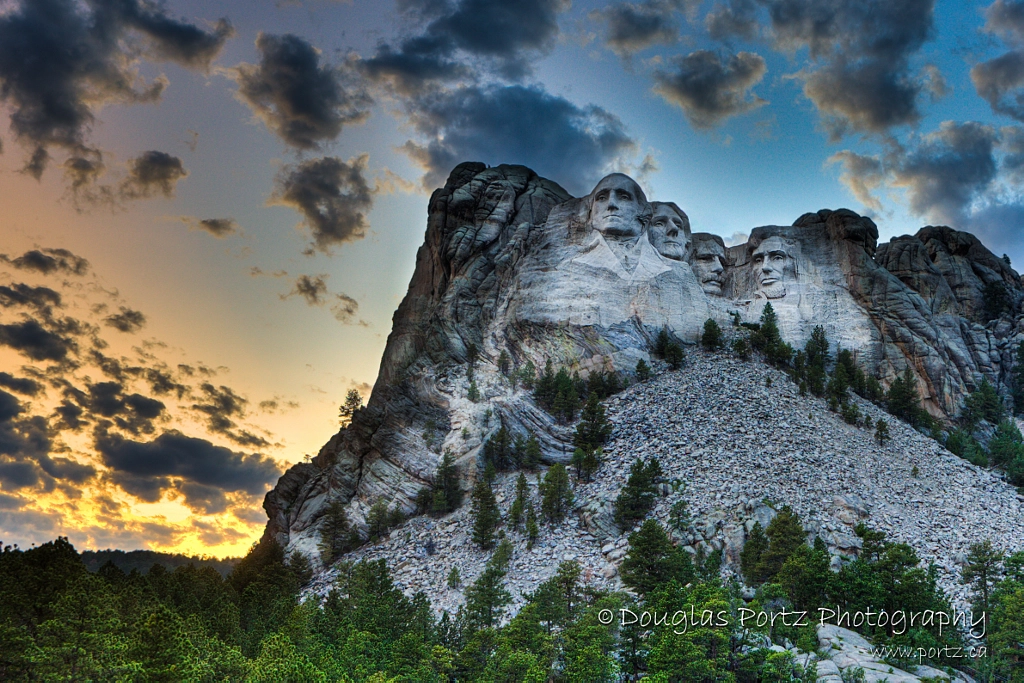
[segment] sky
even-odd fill
[[[741,242],[754,226],[791,223],[805,212],[846,207],[874,218],[883,241],[932,224],[974,232],[995,253],[1024,264],[1024,0],[648,0],[636,3],[553,0],[166,0],[0,0],[0,542],[26,547],[64,535],[80,548],[144,548],[217,556],[242,555],[263,531],[262,497],[287,467],[314,454],[338,429],[338,406],[351,388],[368,397],[396,308],[407,287],[423,236],[429,196],[462,161],[523,164],[581,197],[608,171],[637,177],[651,199],[675,202],[688,213],[693,229]]]

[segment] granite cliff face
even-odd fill
[[[264,501],[269,520],[265,537],[317,558],[317,527],[330,501],[344,502],[353,521],[362,523],[370,506],[380,498],[411,513],[417,492],[431,481],[442,453],[451,448],[466,480],[474,477],[483,440],[501,426],[540,437],[544,462],[567,461],[572,433],[535,404],[529,393],[510,384],[497,367],[500,353],[507,352],[513,367],[543,366],[547,360],[584,376],[595,370],[616,370],[630,376],[640,359],[648,360],[654,336],[666,326],[680,342],[693,343],[709,316],[728,326],[734,312],[754,323],[770,300],[786,340],[801,346],[816,325],[823,325],[832,344],[853,350],[862,366],[887,382],[910,366],[929,410],[938,417],[955,416],[966,394],[985,378],[1004,389],[1015,347],[1024,337],[1021,277],[971,235],[943,227],[929,227],[879,246],[875,223],[848,210],[807,213],[790,226],[754,227],[747,243],[729,247],[713,234],[692,233],[687,216],[672,203],[648,202],[634,181],[617,173],[604,179],[588,197],[576,198],[522,166],[459,165],[429,202],[426,235],[406,297],[397,310],[372,396],[350,425],[330,439],[313,461],[291,467]],[[473,348],[478,351],[474,379],[482,400],[470,401],[466,368]],[[1006,305],[993,313],[993,295]]]

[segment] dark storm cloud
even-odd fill
[[[730,0],[724,4],[716,4],[705,18],[705,25],[711,37],[717,40],[726,41],[734,37],[750,40],[755,39],[759,35],[760,25],[757,16],[758,7],[754,0]]]
[[[144,314],[138,311],[122,306],[119,313],[110,315],[104,318],[104,322],[107,326],[126,333],[133,333],[139,331],[146,324],[146,318]]]
[[[187,436],[177,431],[166,431],[152,441],[144,442],[129,440],[115,434],[96,433],[95,446],[106,466],[113,470],[115,478],[122,476],[138,491],[149,491],[150,501],[155,491],[169,486],[168,478],[175,477],[190,483],[231,492],[241,491],[253,495],[264,493],[280,474],[279,468],[270,458],[257,454],[242,454],[213,444],[206,440]],[[148,488],[144,482],[152,482]]]
[[[335,302],[331,305],[330,309],[337,321],[344,323],[351,323],[356,321],[359,305],[357,301],[351,297],[343,293],[335,294]],[[360,325],[366,326],[365,321],[359,320]]]
[[[464,87],[419,98],[410,109],[410,118],[416,129],[429,139],[425,145],[407,142],[404,149],[426,172],[421,182],[426,189],[442,186],[454,165],[467,160],[478,160],[487,163],[514,163],[528,166],[544,176],[558,181],[571,192],[582,194],[589,191],[610,164],[637,147],[619,118],[597,106],[581,108],[563,98],[551,95],[539,87],[510,86]]]
[[[970,73],[972,81],[979,95],[988,101],[994,111],[1024,122],[1024,1],[1012,1],[998,0],[985,9],[986,23],[983,30],[1000,37],[1013,49],[999,57],[980,63],[973,67]]]
[[[129,173],[119,187],[120,198],[130,200],[150,197],[158,193],[168,198],[174,197],[176,184],[188,175],[180,158],[161,151],[148,151],[129,161]]]
[[[147,368],[144,373],[144,377],[149,384],[153,393],[157,395],[167,395],[173,392],[180,399],[189,393],[189,387],[176,381],[173,377],[170,372],[160,368]]]
[[[59,272],[71,275],[83,275],[88,271],[89,265],[87,260],[77,256],[65,249],[44,248],[31,250],[17,257],[10,257],[5,254],[0,254],[0,261],[7,263],[18,269],[34,271],[47,275],[55,272]]]
[[[416,36],[402,41],[395,50],[390,44],[381,44],[373,57],[359,62],[358,66],[371,82],[388,84],[397,94],[408,97],[418,94],[426,87],[433,84],[457,81],[470,76],[473,70],[453,58],[455,47],[450,39],[433,36]]]
[[[287,295],[281,295],[282,300],[295,296],[301,296],[310,306],[322,306],[325,302],[328,291],[326,281],[326,275],[318,275],[314,276],[302,275],[297,278],[292,289]]]
[[[741,52],[724,60],[721,55],[709,51],[701,50],[673,60],[671,71],[655,71],[655,91],[667,101],[680,107],[693,127],[704,129],[712,128],[728,118],[764,105],[766,101],[750,92],[751,88],[761,81],[767,69],[764,59],[755,53]]]
[[[0,483],[6,490],[33,487],[41,484],[46,489],[53,488],[56,479],[79,485],[95,474],[94,468],[65,458],[51,458],[49,454],[51,449],[50,430],[44,417],[27,415],[27,408],[12,395],[0,389]]]
[[[321,65],[319,53],[309,42],[290,34],[279,36],[260,33],[255,43],[261,59],[257,65],[241,64],[235,70],[239,98],[250,107],[257,116],[288,145],[303,150],[313,149],[337,137],[345,124],[360,123],[367,118],[372,101],[355,79],[345,77],[345,71],[328,65]]]
[[[244,429],[238,429],[234,419],[245,418],[248,400],[234,392],[231,388],[222,385],[217,387],[210,383],[205,382],[199,386],[203,396],[200,402],[193,404],[193,409],[207,416],[207,427],[212,432],[221,434],[242,446],[262,448],[271,445],[267,440]]]
[[[218,238],[223,238],[231,235],[238,234],[241,230],[237,222],[232,218],[215,218],[199,219],[189,216],[185,216],[180,219],[188,225],[190,230],[201,231],[206,232],[211,235]]]
[[[674,16],[676,11],[682,8],[679,3],[666,0],[650,0],[641,4],[627,3],[613,4],[602,10],[598,10],[592,13],[592,18],[603,20],[607,25],[605,41],[609,48],[621,57],[626,57],[655,45],[676,43],[679,37],[679,26]]]
[[[153,432],[153,420],[165,412],[166,405],[160,401],[137,393],[125,394],[123,385],[117,382],[103,382],[89,385],[87,397],[79,397],[79,404],[95,416],[112,419],[117,426],[134,434]]]
[[[504,0],[500,3],[489,0],[461,0],[455,4],[452,12],[437,18],[428,25],[426,35],[449,38],[455,46],[469,54],[494,59],[505,77],[518,78],[530,73],[529,57],[544,53],[553,47],[559,32],[557,21],[558,14],[569,8],[569,0]]]
[[[12,10],[0,16],[0,99],[11,107],[10,126],[16,138],[34,150],[25,171],[39,178],[49,158],[48,149],[57,146],[76,155],[87,148],[85,140],[99,107],[112,102],[145,102],[159,99],[168,82],[162,77],[145,84],[135,71],[140,57],[176,62],[188,68],[207,69],[233,31],[223,19],[210,32],[169,17],[159,4],[137,0],[21,0],[9,5]]]
[[[0,286],[0,307],[23,306],[31,307],[43,311],[48,311],[53,307],[60,307],[62,300],[61,295],[54,290],[43,286],[35,287],[21,283],[15,283],[9,286]]]
[[[326,157],[308,160],[283,168],[276,178],[276,189],[271,203],[292,207],[300,212],[312,234],[315,247],[326,253],[335,245],[355,241],[364,237],[369,226],[365,214],[372,208],[374,192],[364,177],[368,158],[365,154],[345,162],[335,157]]]
[[[1013,264],[1018,270],[1021,266],[1021,260],[1024,256],[1021,247],[1024,242],[1024,205],[1017,203],[1001,203],[995,202],[977,211],[971,213],[963,227],[975,235],[995,254],[1009,253],[1014,255]]]
[[[880,160],[843,150],[829,160],[843,164],[843,182],[868,205],[877,206],[877,201],[870,192],[883,184],[905,190],[911,212],[933,223],[965,228],[970,220],[970,206],[979,200],[987,200],[998,174],[996,151],[1001,135],[992,127],[973,122],[945,121],[936,131],[914,139],[909,146],[893,146]]]
[[[223,513],[227,509],[229,501],[223,490],[215,486],[210,486],[190,481],[183,481],[175,488],[182,494],[185,504],[195,512],[210,515]]]
[[[970,76],[978,94],[989,103],[994,112],[1009,116],[1019,121],[1024,121],[1024,51],[1012,51],[994,59],[979,64],[971,69]]]
[[[42,385],[37,381],[27,378],[18,378],[6,372],[0,372],[0,386],[22,394],[35,397],[43,391]]]
[[[1004,155],[1002,159],[1001,168],[1008,181],[1024,186],[1024,128],[1017,126],[1008,126],[1001,129],[1002,138],[1000,148]]]
[[[894,126],[913,123],[919,120],[918,98],[925,92],[935,92],[937,71],[933,68],[921,74],[911,73],[909,61],[932,33],[935,0],[760,0],[768,9],[774,42],[777,48],[792,52],[806,47],[817,68],[804,69],[796,76],[804,81],[804,94],[815,104],[832,139],[838,139],[849,131],[882,134]]]
[[[49,331],[42,326],[35,320],[25,320],[19,323],[0,324],[0,344],[15,349],[33,360],[40,361],[46,360],[61,361],[65,360],[70,352],[77,348],[74,340]]]
[[[839,179],[854,195],[862,204],[876,211],[881,211],[882,207],[880,202],[872,193],[879,188],[884,179],[884,169],[882,161],[877,157],[858,154],[848,150],[843,150],[831,156],[828,161],[829,164],[838,163],[843,167]]]
[[[971,201],[987,189],[995,177],[997,169],[993,151],[998,138],[997,132],[988,126],[973,122],[961,123],[949,121],[941,123],[939,130],[923,137],[920,143],[906,153],[891,169],[894,186],[907,188],[911,211],[934,222],[956,225],[963,223],[965,212]]]
[[[61,429],[68,429],[72,431],[78,431],[89,422],[84,418],[85,410],[80,406],[65,398],[54,410],[58,420],[57,427]]]
[[[302,275],[297,278],[292,289],[288,294],[280,295],[281,300],[285,300],[294,296],[301,296],[309,306],[323,306],[329,301],[333,302],[330,307],[332,313],[338,321],[345,323],[352,323],[356,321],[359,305],[355,299],[343,293],[330,294],[326,283],[327,275],[318,275],[312,276]],[[358,322],[365,326],[365,321]]]
[[[548,52],[554,45],[559,33],[557,18],[571,4],[566,0],[506,0],[502,2],[487,0],[461,0],[457,2],[404,2],[402,8],[427,23],[420,33],[401,40],[397,45],[381,43],[373,56],[355,63],[372,82],[389,84],[399,95],[409,96],[422,93],[428,86],[472,78],[475,70],[465,64],[466,58],[479,58],[484,66],[494,67],[502,77],[517,80],[531,73],[531,60]]]

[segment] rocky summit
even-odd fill
[[[857,364],[887,387],[906,370],[928,413],[944,423],[959,414],[966,396],[985,380],[1007,395],[1016,350],[1024,336],[1021,276],[971,235],[945,227],[927,227],[879,246],[875,223],[846,209],[803,214],[792,225],[754,227],[747,242],[727,247],[718,236],[692,229],[685,211],[672,202],[649,202],[639,184],[619,173],[603,178],[588,197],[576,198],[525,167],[463,163],[429,199],[426,233],[407,294],[397,311],[369,403],[309,461],[289,468],[263,502],[269,518],[264,537],[316,560],[326,510],[338,503],[365,539],[367,512],[380,501],[411,516],[418,492],[432,484],[443,453],[452,453],[467,491],[479,473],[482,444],[503,426],[514,435],[534,434],[539,441],[543,464],[568,461],[573,451],[571,425],[560,424],[525,391],[509,382],[507,373],[551,365],[582,376],[613,371],[633,380],[639,360],[653,365],[652,347],[663,330],[681,345],[693,345],[709,317],[728,330],[735,323],[756,323],[770,302],[785,340],[799,349],[820,325],[833,348],[852,350]],[[626,410],[631,393],[610,401],[622,434],[628,422],[636,427],[629,440],[647,444],[692,481],[689,492],[699,513],[721,515],[724,528],[734,528],[737,509],[764,498],[791,503],[817,520],[836,548],[855,541],[824,512],[840,505],[848,516],[867,510],[898,538],[911,538],[924,555],[948,563],[946,552],[980,533],[965,515],[993,506],[1011,516],[1013,495],[990,474],[953,460],[935,444],[900,428],[903,452],[873,451],[868,440],[835,423],[835,434],[818,426],[833,423],[820,407],[780,410],[794,390],[780,379],[769,392],[738,379],[752,370],[733,361],[707,359],[682,372],[630,390],[639,394],[664,390]],[[603,466],[594,484],[580,488],[582,528],[602,541],[609,536],[602,490],[616,480],[616,459]],[[897,491],[883,469],[913,465],[926,474]],[[733,472],[725,488],[697,485],[708,472]],[[700,414],[705,395],[737,381],[732,395],[726,389]],[[668,436],[699,422],[700,434]],[[672,419],[647,427],[671,404]],[[939,462],[950,469],[932,479],[926,473]],[[808,483],[789,492],[797,471]],[[707,382],[687,384],[695,373],[708,373]],[[913,526],[928,517],[928,530]],[[678,392],[682,405],[666,401]]]

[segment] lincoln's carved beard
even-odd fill
[[[781,280],[777,282],[766,286],[762,286],[761,291],[764,296],[768,299],[779,299],[785,297],[787,293],[786,286]]]

